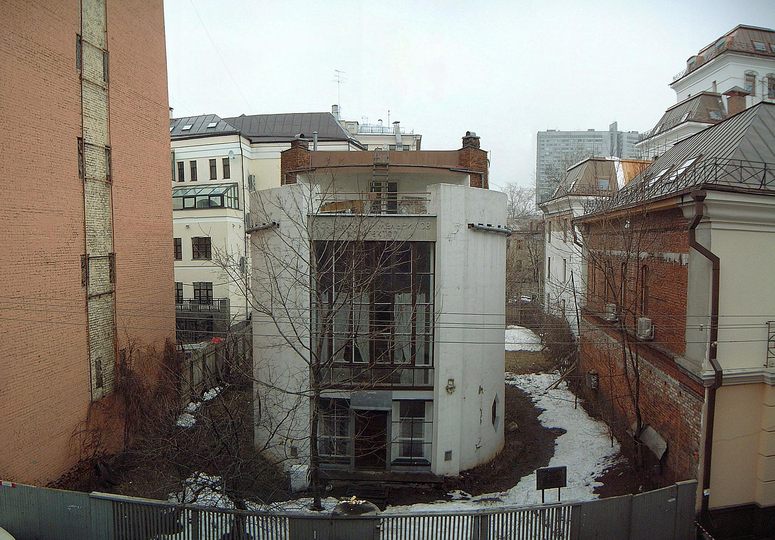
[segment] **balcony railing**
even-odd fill
[[[176,302],[176,311],[201,312],[218,312],[229,309],[229,299],[178,299]]]
[[[322,380],[328,387],[357,388],[432,388],[434,383],[433,366],[393,365],[380,365],[335,363],[322,369]]]
[[[322,195],[320,199],[319,213],[328,214],[350,214],[405,215],[409,214],[420,215],[428,214],[428,205],[430,197],[428,192],[418,192],[414,193],[402,192],[398,193],[390,192],[374,192],[372,193],[341,193]]]

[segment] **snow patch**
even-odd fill
[[[522,326],[509,325],[505,331],[505,351],[518,351],[539,352],[543,350],[543,346],[540,337],[531,330]]]

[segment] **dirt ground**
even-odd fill
[[[524,374],[551,371],[554,366],[547,354],[543,352],[505,351],[505,371],[517,374]]]

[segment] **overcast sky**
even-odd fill
[[[536,131],[548,129],[605,129],[616,119],[621,130],[643,131],[652,127],[666,108],[677,100],[668,83],[685,65],[686,59],[740,23],[775,28],[775,0],[613,1],[516,0],[499,2],[447,1],[253,1],[165,0],[169,97],[175,116],[213,113],[223,116],[262,113],[327,111],[338,100],[334,69],[344,71],[340,102],[343,118],[371,122],[400,120],[403,127],[423,134],[422,149],[456,149],[466,130],[476,131],[491,157],[491,183],[497,186],[512,182],[530,186],[534,183]]]

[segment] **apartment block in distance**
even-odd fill
[[[283,186],[258,192],[252,201],[255,218],[251,233],[254,293],[259,298],[252,317],[254,334],[265,337],[254,345],[256,381],[256,441],[285,463],[303,468],[309,463],[315,440],[309,437],[313,427],[318,429],[317,450],[325,476],[331,479],[387,479],[411,481],[458,473],[491,460],[504,445],[504,363],[503,346],[506,236],[506,194],[488,189],[487,155],[475,134],[468,132],[460,149],[448,151],[315,152],[301,139],[283,154]],[[317,381],[320,396],[307,397],[313,381]]]
[[[539,131],[537,135],[536,168],[536,203],[540,204],[550,198],[570,167],[584,159],[595,156],[626,158],[637,158],[635,146],[640,135],[635,131],[623,132],[618,130],[618,124],[614,121],[607,131],[598,131],[591,129],[584,131],[567,131],[555,130]]]
[[[332,114],[338,119],[340,124],[358,141],[365,146],[367,150],[400,151],[416,151],[421,149],[422,135],[402,128],[399,121],[388,122],[384,124],[382,119],[378,119],[376,123],[371,123],[367,121],[360,122],[352,120],[346,120],[340,119],[339,105],[332,105]]]
[[[166,62],[162,1],[53,0],[45,2],[1,2],[0,7],[0,114],[6,127],[2,132],[2,180],[6,186],[5,207],[0,220],[0,273],[3,277],[1,330],[5,345],[0,365],[0,478],[36,484],[51,482],[73,467],[82,455],[76,431],[85,427],[97,429],[107,452],[115,448],[122,421],[114,400],[118,362],[127,359],[129,345],[140,351],[161,353],[167,340],[174,339],[174,309],[171,242],[171,207],[167,185],[159,181],[169,175]]]

